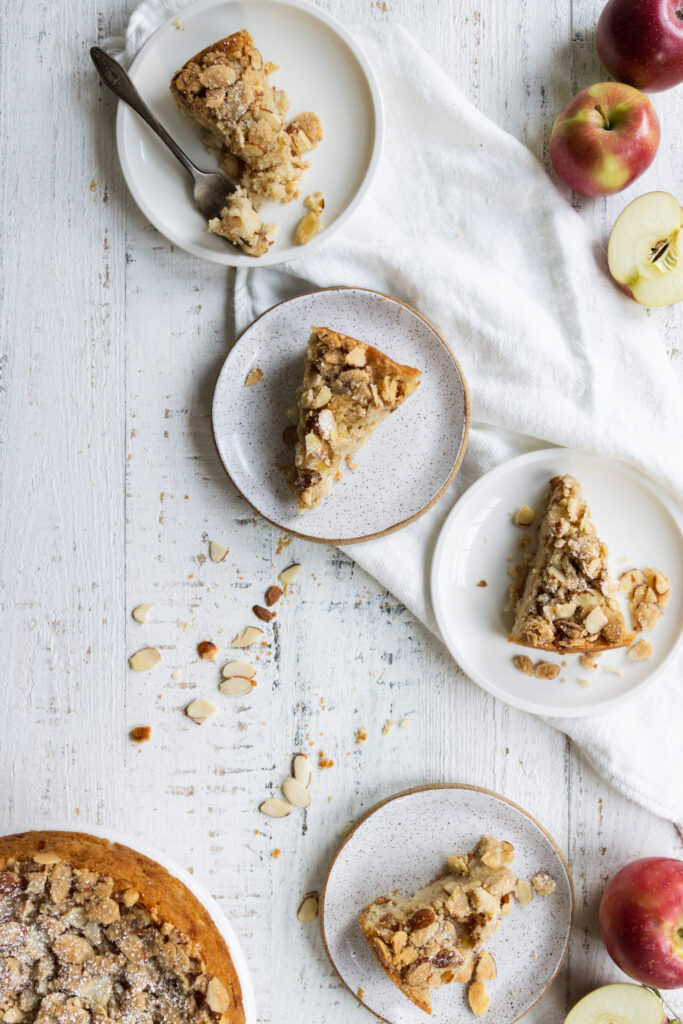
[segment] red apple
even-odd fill
[[[550,145],[551,160],[557,174],[574,191],[590,196],[611,194],[623,190],[648,168],[655,156],[660,140],[660,124],[655,110],[649,98],[631,86],[619,83],[599,83],[577,93],[558,116],[553,127]]]
[[[659,989],[671,989],[683,986],[683,861],[671,858],[651,857],[638,860],[625,866],[612,878],[603,895],[599,913],[600,930],[607,950],[617,965],[634,980]]]
[[[683,81],[683,0],[609,0],[598,21],[596,42],[599,57],[610,74],[617,80],[648,91],[661,91],[675,86]]]

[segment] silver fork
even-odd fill
[[[104,84],[120,99],[129,105],[149,126],[166,145],[193,179],[193,196],[197,209],[207,220],[219,216],[225,205],[227,199],[237,188],[236,183],[225,175],[218,172],[206,172],[199,169],[181,149],[155,117],[138,92],[124,68],[112,57],[98,46],[93,46],[90,51],[93,62]]]

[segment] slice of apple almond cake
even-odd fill
[[[517,644],[554,652],[596,652],[627,646],[633,640],[616,599],[617,585],[609,575],[606,545],[598,536],[579,481],[570,474],[551,478],[548,500],[539,528],[537,551],[530,565],[522,593],[518,600],[509,640]]]
[[[294,481],[298,510],[302,513],[318,505],[330,491],[335,481],[341,477],[342,464],[361,448],[378,426],[412,394],[420,383],[420,371],[398,363],[374,347],[325,327],[313,327],[307,350],[303,381],[298,393]]]
[[[512,908],[512,895],[519,883],[513,870],[514,848],[511,843],[483,835],[472,852],[464,855],[455,854],[448,857],[446,872],[409,896],[392,895],[379,897],[364,910],[359,919],[360,926],[374,956],[387,975],[406,997],[427,1014],[432,1012],[431,992],[455,982],[468,985],[468,1001],[473,1014],[481,1017],[490,1003],[484,982],[495,979],[497,972],[494,958],[484,946]],[[545,880],[543,895],[550,895],[557,885],[547,873],[534,878]],[[529,889],[529,903],[532,898],[531,883],[524,882]]]

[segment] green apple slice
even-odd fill
[[[683,210],[678,200],[667,192],[655,191],[643,195],[632,201],[617,218],[609,240],[608,251],[608,264],[612,276],[627,289],[635,300],[646,306],[665,306],[683,300]]]
[[[612,984],[600,988],[586,995],[570,1012],[565,1020],[565,1024],[667,1024],[667,1018],[662,1004],[654,993],[643,987],[633,984]]]

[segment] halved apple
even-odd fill
[[[565,1024],[667,1024],[667,1018],[662,1003],[652,991],[638,985],[618,983],[601,987],[588,994],[575,1005],[565,1020]]]
[[[659,190],[637,197],[624,209],[615,222],[608,244],[608,263],[611,274],[637,302],[647,306],[665,306],[683,300],[683,210],[678,200],[671,194]]]

